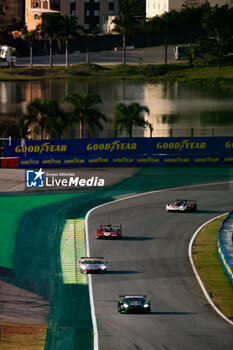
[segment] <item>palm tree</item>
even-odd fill
[[[26,29],[25,31],[24,29],[23,35],[22,37],[24,41],[28,43],[30,51],[30,67],[33,67],[33,46],[36,42],[37,40],[38,34],[37,30],[33,30],[29,31]]]
[[[191,68],[195,67],[194,66],[194,62],[196,58],[197,57],[200,50],[199,49],[198,45],[196,44],[190,44],[186,46],[184,50],[185,55],[187,55],[189,62],[190,69]]]
[[[26,109],[26,113],[21,115],[19,119],[19,126],[22,138],[26,132],[30,128],[32,128],[36,135],[39,135],[42,140],[45,132],[53,136],[60,138],[68,126],[68,120],[66,114],[60,109],[57,101],[52,99],[50,100],[44,100],[37,98],[35,98],[27,104]]]
[[[143,127],[143,128],[147,127],[152,128],[151,124],[147,121],[145,121],[143,116],[142,115],[143,112],[146,112],[149,116],[149,109],[147,106],[143,106],[138,103],[134,102],[126,106],[124,103],[120,103],[116,105],[115,114],[114,124],[115,130],[118,130],[121,134],[124,128],[125,130],[126,128],[127,136],[132,137],[133,126],[139,127]]]
[[[80,124],[80,138],[84,138],[83,137],[84,126],[86,125],[91,136],[93,135],[95,125],[101,131],[103,128],[101,121],[107,122],[106,116],[96,109],[91,106],[102,103],[100,96],[96,94],[89,94],[85,93],[79,94],[73,92],[63,97],[62,102],[70,102],[73,106],[73,111],[69,113],[69,119],[72,124],[75,125],[78,123]]]
[[[47,13],[42,15],[42,22],[41,24],[37,26],[37,30],[44,38],[49,40],[50,50],[49,49],[50,55],[50,67],[52,67],[52,55],[53,57],[52,48],[52,41],[57,38],[59,37],[61,30],[61,17],[59,14],[53,13]]]
[[[111,22],[115,24],[113,31],[120,34],[122,36],[123,56],[123,64],[127,63],[126,62],[126,35],[127,35],[133,32],[134,28],[134,26],[133,17],[127,14],[120,12],[118,17],[117,17]]]
[[[83,30],[83,28],[79,25],[77,23],[78,18],[74,16],[73,16],[69,18],[66,14],[65,16],[61,16],[61,26],[62,24],[61,33],[61,37],[65,40],[66,52],[66,66],[69,66],[69,39],[72,38],[77,37],[78,35],[78,30]]]
[[[165,51],[164,50],[165,55],[164,60],[166,66],[167,64],[167,56],[168,41],[169,37],[173,36],[178,34],[179,30],[179,12],[175,10],[173,10],[169,12],[165,12],[162,16],[159,16],[153,17],[151,21],[150,20],[151,31],[160,34],[163,42]]]

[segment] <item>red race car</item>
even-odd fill
[[[100,225],[99,229],[96,230],[96,237],[97,239],[104,238],[109,238],[120,239],[122,236],[122,225]]]

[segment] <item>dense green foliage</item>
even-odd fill
[[[164,61],[167,65],[167,46],[169,42],[174,44],[180,41],[184,32],[189,34],[189,42],[197,42],[198,46],[198,54],[205,57],[209,55],[213,55],[219,59],[219,70],[221,67],[221,59],[226,55],[233,51],[233,8],[229,9],[227,5],[220,7],[219,6],[211,7],[207,4],[197,8],[185,8],[180,11],[174,11],[166,12],[161,16],[156,16],[140,25],[146,31],[152,34],[160,36],[165,48],[165,56]],[[187,49],[190,65],[191,67],[196,56],[194,51],[196,50],[194,46]]]
[[[20,133],[19,134],[19,129],[17,123],[17,119],[13,117],[7,116],[1,116],[0,119],[0,133],[1,137],[12,137],[12,139],[19,139]]]
[[[61,100],[64,102],[68,102],[72,104],[73,108],[72,112],[68,112],[69,122],[71,125],[75,125],[79,123],[80,127],[80,138],[83,138],[84,133],[84,125],[86,125],[88,129],[90,135],[92,136],[94,131],[94,127],[96,127],[100,130],[104,129],[103,128],[101,121],[107,122],[107,118],[100,111],[93,107],[97,104],[102,103],[100,96],[96,94],[89,94],[85,93],[79,94],[73,92],[66,96]]]
[[[145,15],[146,1],[144,0],[119,0],[119,11],[125,13],[129,14],[133,16],[140,16],[144,17]]]
[[[18,124],[20,129],[21,137],[26,137],[29,131],[29,129],[33,137],[35,135],[32,134],[39,135],[42,140],[45,136],[45,132],[51,136],[61,137],[63,133],[69,125],[67,115],[60,109],[57,101],[52,99],[50,100],[44,100],[37,98],[35,98],[27,104],[26,108],[26,112],[20,116]]]
[[[143,106],[138,103],[133,102],[128,105],[127,105],[123,103],[119,103],[116,105],[115,112],[114,126],[116,131],[117,131],[121,134],[124,129],[126,130],[127,134],[127,136],[132,137],[133,127],[142,127],[144,128],[148,126],[148,127],[152,128],[151,124],[147,121],[145,121],[143,114],[143,112],[146,112],[149,116],[149,110],[147,106]]]

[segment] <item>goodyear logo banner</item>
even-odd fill
[[[20,141],[12,141],[11,146],[7,143],[5,144],[4,157],[17,157],[21,158],[30,157],[46,157],[83,156],[96,155],[104,157],[115,155],[121,156],[124,155],[137,155],[141,154],[152,155],[198,155],[203,156],[208,154],[214,157],[219,154],[233,154],[233,137],[192,137],[188,138],[180,137],[168,138],[164,137],[162,138],[122,138],[88,139],[82,140],[78,139],[70,140],[54,140],[26,141],[25,143]]]
[[[19,158],[19,167],[23,168],[56,167],[79,167],[86,166],[84,167],[101,166],[145,166],[154,165],[158,166],[185,165],[226,165],[233,164],[233,154],[229,157],[225,157],[224,155],[214,156],[211,155],[199,156],[192,155],[188,156],[166,155],[128,155],[126,154],[121,156],[117,155],[106,156],[94,155],[73,156],[43,157],[25,157]]]

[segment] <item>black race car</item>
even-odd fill
[[[146,299],[146,295],[119,295],[118,302],[118,312],[123,313],[150,313],[151,311],[151,306],[150,299]]]

